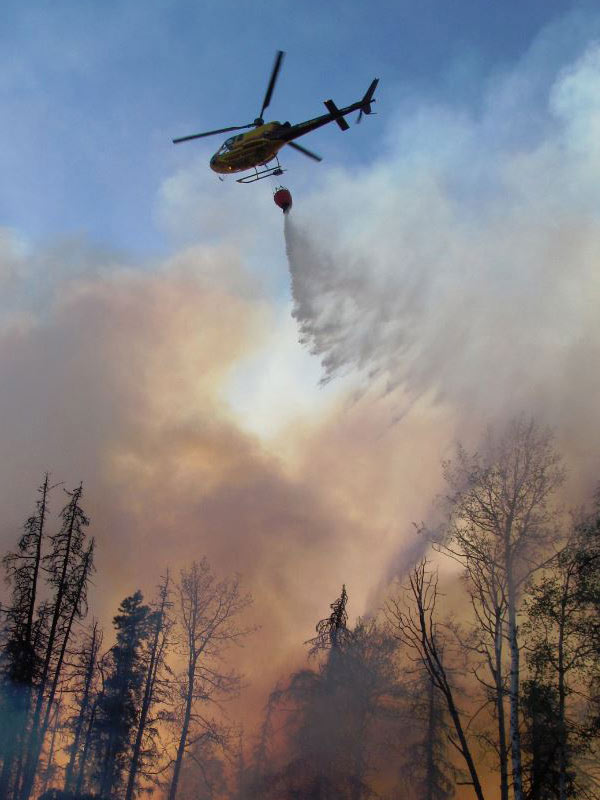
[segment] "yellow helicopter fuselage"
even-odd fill
[[[210,161],[210,166],[213,171],[222,174],[228,174],[244,171],[259,166],[265,165],[273,159],[286,142],[269,138],[268,134],[282,127],[280,122],[271,122],[259,126],[248,132],[231,137],[225,141],[219,150],[213,156]]]

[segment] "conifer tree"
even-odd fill
[[[69,748],[69,759],[66,767],[64,788],[66,792],[71,791],[74,787],[79,768],[82,764],[83,756],[82,748],[86,730],[89,725],[94,701],[94,684],[97,673],[97,664],[99,653],[102,643],[102,632],[96,619],[92,624],[91,629],[78,654],[73,676],[74,684],[74,698],[75,702],[72,715],[67,722],[73,733],[73,739]]]
[[[0,733],[0,757],[2,761],[2,770],[0,774],[0,797],[7,798],[12,791],[19,771],[17,764],[22,761],[32,696],[39,675],[42,639],[45,617],[43,613],[36,619],[35,615],[39,593],[40,573],[46,522],[48,514],[49,478],[47,473],[38,491],[39,497],[34,514],[27,520],[16,552],[8,553],[3,559],[7,582],[12,586],[11,602],[4,610],[0,662],[0,707],[3,723]]]
[[[331,605],[331,614],[316,625],[317,636],[310,640],[312,657],[319,657],[317,669],[303,669],[293,675],[286,689],[272,693],[268,708],[270,725],[276,701],[293,705],[285,715],[290,734],[286,763],[277,771],[262,769],[261,779],[254,784],[256,796],[273,797],[308,797],[317,800],[360,800],[372,796],[369,777],[384,749],[384,743],[378,740],[377,727],[384,719],[388,720],[401,691],[395,661],[396,644],[392,637],[373,620],[359,621],[353,629],[349,629],[347,609],[348,596],[344,585],[340,595]]]
[[[406,750],[406,759],[402,769],[407,775],[415,796],[423,800],[447,800],[453,796],[456,772],[448,756],[448,737],[449,733],[446,705],[431,676],[427,670],[421,670],[410,690],[409,711],[411,722],[417,726],[417,736]],[[414,735],[414,728],[410,731]]]
[[[159,589],[158,603],[148,619],[148,650],[146,658],[144,689],[127,783],[125,800],[131,800],[134,795],[140,773],[143,769],[145,759],[157,758],[155,743],[156,730],[153,726],[152,710],[157,701],[165,699],[164,682],[165,657],[173,621],[168,618],[168,611],[172,604],[170,600],[170,578],[168,570]]]
[[[90,523],[80,505],[83,489],[81,485],[71,492],[66,490],[69,499],[61,513],[62,524],[58,532],[50,537],[51,550],[43,559],[43,567],[47,577],[47,582],[53,592],[53,596],[48,606],[49,629],[45,644],[45,650],[27,744],[20,795],[21,800],[28,800],[33,789],[37,767],[52,704],[47,692],[48,687],[53,698],[59,680],[64,658],[64,652],[71,634],[73,617],[86,613],[85,602],[82,598],[91,567],[91,550],[87,559],[83,549],[85,538],[85,529]],[[82,588],[82,565],[85,561],[84,580]]]
[[[144,646],[151,632],[151,608],[143,603],[143,595],[139,590],[125,598],[119,608],[119,612],[112,621],[116,630],[116,643],[107,655],[105,667],[106,673],[103,689],[98,697],[93,731],[95,752],[95,779],[100,795],[107,797],[122,790],[131,759],[140,712],[146,666],[144,659]]]

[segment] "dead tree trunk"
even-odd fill
[[[408,607],[405,611],[399,600],[392,600],[387,605],[387,615],[397,638],[415,651],[435,686],[441,693],[444,698],[458,739],[449,738],[451,743],[461,755],[465,762],[470,778],[470,782],[478,800],[485,800],[479,777],[454,696],[454,691],[443,662],[435,620],[435,609],[437,597],[437,576],[427,572],[427,562],[424,558],[413,570],[409,577],[410,589],[415,607]]]
[[[65,774],[64,792],[71,791],[74,775],[74,771],[79,753],[80,743],[84,725],[90,704],[92,687],[97,658],[101,640],[101,635],[98,628],[98,623],[94,621],[90,643],[89,656],[85,670],[83,693],[75,726],[74,736],[69,760]]]

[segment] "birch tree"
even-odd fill
[[[181,637],[180,647],[186,661],[186,667],[179,677],[179,710],[178,715],[179,735],[167,800],[175,800],[182,765],[186,752],[196,740],[209,738],[220,739],[219,725],[207,713],[209,707],[239,689],[239,678],[234,672],[225,668],[223,664],[224,653],[233,644],[238,642],[252,630],[241,623],[240,615],[251,603],[250,596],[242,592],[238,577],[218,581],[204,557],[199,563],[194,561],[188,570],[182,570],[176,591],[178,620]]]
[[[552,754],[557,778],[557,800],[565,800],[574,793],[577,782],[576,757],[590,748],[591,743],[583,700],[588,701],[587,690],[598,670],[596,634],[599,626],[596,605],[589,593],[589,567],[593,565],[600,576],[600,560],[594,550],[594,541],[589,536],[589,523],[580,523],[574,527],[565,545],[557,555],[551,566],[532,588],[527,602],[528,620],[525,629],[528,639],[528,660],[537,679],[531,687],[539,693],[544,688],[548,697],[554,696],[554,725],[548,725],[545,733],[552,745],[545,748]],[[581,580],[581,568],[584,563],[588,568],[585,582]]]
[[[443,549],[462,563],[473,588],[472,600],[484,633],[489,638],[486,653],[497,697],[498,725],[502,726],[504,694],[509,696],[509,736],[514,800],[524,800],[519,721],[520,652],[519,617],[523,587],[547,560],[549,548],[557,539],[558,529],[554,497],[565,476],[550,430],[539,427],[535,422],[520,418],[512,421],[499,435],[489,430],[479,451],[471,454],[459,445],[455,461],[445,462],[444,471],[449,490],[450,523]],[[503,638],[507,639],[509,651],[508,687],[504,689],[502,648]],[[507,787],[504,779],[503,796],[507,796]],[[500,740],[504,734],[499,726]]]

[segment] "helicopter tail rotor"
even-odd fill
[[[362,105],[357,120],[357,124],[361,122],[364,113],[365,114],[369,115],[373,113],[372,108],[372,103],[376,101],[373,95],[380,79],[374,79],[370,85],[362,100]]]

